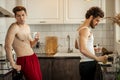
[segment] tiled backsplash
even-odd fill
[[[79,24],[44,24],[40,25],[30,25],[31,31],[32,32],[40,32],[40,42],[44,43],[45,41],[45,37],[48,36],[57,36],[58,38],[58,44],[61,45],[63,46],[61,47],[67,47],[68,43],[66,37],[67,39],[67,35],[70,35],[71,48],[75,49],[74,48],[74,44],[76,35],[76,30],[79,26]],[[98,24],[100,25],[96,26],[95,30],[94,28],[93,31],[95,40],[94,42],[95,44],[99,44],[104,47],[108,49],[109,50],[114,50],[114,29],[112,25],[113,24],[105,24],[107,25],[103,24]]]

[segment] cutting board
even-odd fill
[[[45,39],[45,51],[47,55],[53,55],[57,52],[58,42],[58,38],[55,36],[47,36]]]

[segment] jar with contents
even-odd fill
[[[95,43],[94,48],[95,53],[99,52],[98,51],[98,47]]]
[[[103,54],[102,51],[102,46],[98,45],[100,44],[95,44],[94,47],[95,52],[96,56],[101,56]]]
[[[2,54],[2,44],[0,44],[0,54]]]
[[[101,47],[99,43],[98,46],[98,51],[97,49],[98,53],[102,53],[102,45]]]
[[[44,43],[40,43],[40,53],[45,54],[45,44]]]

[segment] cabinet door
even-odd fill
[[[12,9],[16,6],[18,5],[16,3],[18,2],[15,0],[4,0],[7,2],[4,4],[7,4],[5,9],[6,9],[14,15],[14,12],[13,14]],[[6,26],[7,30],[8,28],[11,24],[12,23],[16,21],[15,18],[6,18]]]
[[[4,78],[3,80],[12,80],[12,72],[9,72]],[[0,80],[1,80],[1,79],[0,78]]]
[[[115,24],[115,41],[120,43],[120,26],[117,24]],[[116,14],[120,13],[120,0],[115,0],[115,14]]]
[[[52,80],[51,78],[52,76],[52,72],[51,74],[52,70],[51,72],[52,68],[52,59],[40,59],[39,57],[40,64],[42,75],[42,79],[45,80]]]
[[[81,60],[77,59],[56,59],[53,61],[52,68],[52,80],[80,80],[79,71],[79,61]]]
[[[65,4],[64,13],[64,18],[65,16],[64,22],[67,23],[81,23],[85,18],[85,14],[88,9],[93,6],[97,6],[101,7],[105,12],[104,8],[105,10],[105,0],[89,0],[91,1],[83,0],[64,0],[64,6]]]
[[[118,53],[120,56],[120,26],[116,24],[115,25],[115,51],[116,49]],[[120,13],[120,0],[115,0],[115,14],[116,14]]]
[[[63,17],[62,19],[63,13],[63,6],[62,8],[63,4],[62,5],[63,1],[64,0],[25,0],[25,5],[27,9],[28,13],[28,23],[33,24],[47,24],[52,23],[50,24],[54,23],[53,24],[59,23],[63,23]]]

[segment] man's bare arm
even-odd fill
[[[78,49],[79,49],[78,46],[77,40],[75,40],[75,48]]]
[[[29,33],[30,43],[31,47],[34,47],[37,43],[39,39],[39,35],[38,33],[38,37],[33,39],[32,38],[30,34]]]
[[[12,26],[12,24],[8,30],[5,40],[5,47],[6,55],[8,59],[10,62],[10,63],[12,67],[15,63],[12,55],[12,47],[13,41],[15,37],[16,31],[17,33],[16,26]]]
[[[80,35],[80,41],[79,39],[80,45],[80,49],[81,53],[88,57],[93,59],[97,61],[99,61],[106,62],[107,58],[107,56],[100,56],[98,57],[94,55],[88,50],[86,45],[87,43],[88,37],[90,33],[89,34],[89,29],[85,28],[84,31],[83,29],[79,35]]]
[[[33,39],[35,40],[31,41],[30,42],[31,47],[33,47],[37,44],[38,40]]]

